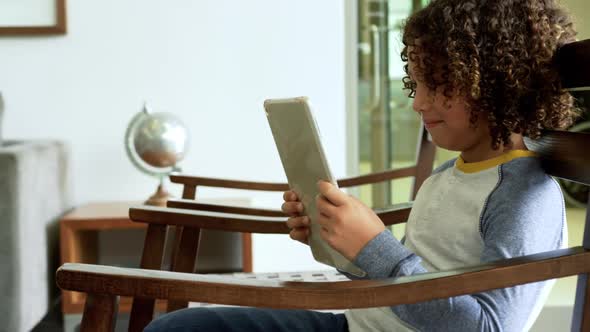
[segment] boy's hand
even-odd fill
[[[321,231],[321,237],[331,246],[345,257],[352,261],[366,244],[385,229],[384,224],[374,212],[374,211],[355,198],[346,194],[330,183],[325,181],[318,181],[318,187],[320,194],[317,198],[317,207],[319,215],[317,221],[322,226]]]
[[[287,226],[291,230],[289,235],[293,239],[308,245],[308,239],[310,232],[309,228],[310,222],[309,217],[300,215],[303,210],[303,205],[294,191],[288,191],[284,193],[283,198],[285,202],[282,205],[282,211],[291,217],[287,220]]]

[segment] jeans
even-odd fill
[[[267,309],[243,307],[215,307],[213,308],[189,308],[176,311],[160,316],[147,326],[144,332],[168,331],[181,332],[197,332],[201,331],[228,332],[246,331],[267,332],[290,332],[303,331],[307,332],[320,331],[349,332],[345,315],[304,310],[291,310]]]

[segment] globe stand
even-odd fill
[[[173,196],[165,189],[163,184],[159,184],[156,191],[153,195],[149,197],[150,198],[143,203],[146,205],[157,206],[161,206],[165,207],[167,201]]]

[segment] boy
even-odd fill
[[[575,34],[570,18],[551,0],[434,0],[425,8],[409,18],[404,29],[402,59],[407,62],[404,83],[414,100],[413,107],[438,146],[461,153],[459,158],[447,162],[437,169],[421,187],[409,218],[403,243],[394,238],[371,209],[326,182],[318,183],[321,195],[317,199],[319,214],[315,220],[322,226],[321,235],[326,242],[365,271],[370,279],[402,276],[455,268],[556,249],[566,245],[564,202],[558,184],[542,170],[538,160],[524,145],[523,136],[538,137],[542,128],[565,128],[573,122],[572,97],[561,89],[558,73],[552,66],[552,57],[558,47],[574,40]],[[481,293],[393,307],[348,310],[344,315],[300,310],[275,310],[248,308],[188,309],[166,315],[152,323],[147,330],[202,331],[501,331],[520,331],[529,329],[539,311],[548,290],[548,281]],[[291,238],[307,244],[309,217],[300,215],[302,206],[294,192],[285,192],[282,210],[291,216],[288,221]]]

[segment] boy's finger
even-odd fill
[[[323,228],[328,228],[332,227],[332,220],[327,216],[321,213],[318,213],[317,217],[313,220],[316,222]]]
[[[305,228],[300,228],[296,229],[293,229],[289,234],[292,239],[299,241],[305,244],[308,244],[309,233],[309,229]]]
[[[297,194],[293,191],[285,191],[283,195],[283,199],[286,201],[298,201],[298,199]]]
[[[297,214],[303,212],[303,207],[302,203],[298,202],[284,202],[281,207],[282,211],[288,214]]]
[[[337,206],[345,205],[348,200],[348,195],[343,192],[331,183],[326,181],[320,180],[317,185],[318,185],[318,189],[321,195],[323,195],[328,201]]]
[[[334,215],[336,211],[337,207],[334,206],[331,202],[327,200],[325,196],[319,195],[316,198],[316,206],[319,213],[327,216],[330,217]]]
[[[309,226],[309,218],[306,216],[302,216],[300,217],[293,217],[288,219],[286,223],[287,223],[287,227],[291,229],[307,227]]]

